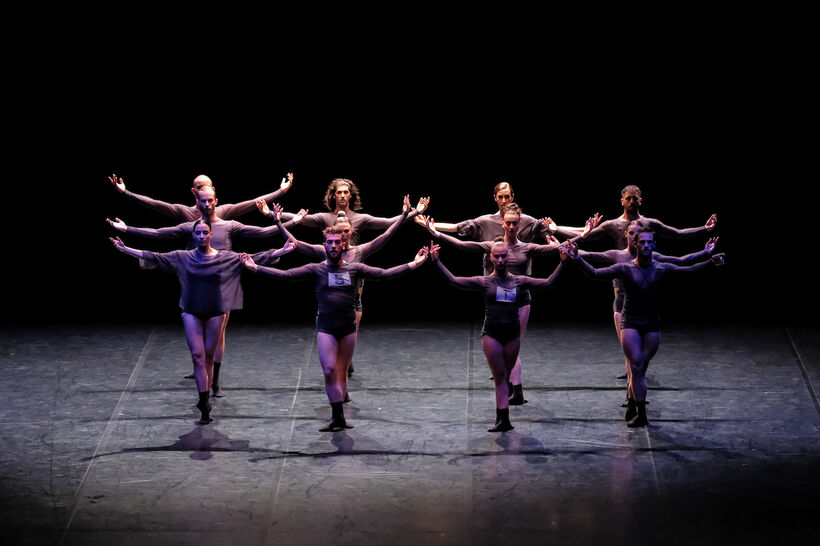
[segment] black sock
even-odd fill
[[[213,367],[213,375],[212,386],[214,387],[218,386],[219,382],[219,372],[221,364],[221,362],[214,362]]]

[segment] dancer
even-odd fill
[[[119,192],[145,206],[159,213],[176,219],[192,222],[200,218],[200,213],[196,205],[190,206],[169,203],[134,193],[126,189],[123,179],[113,174],[109,179]],[[282,180],[279,189],[273,192],[257,198],[235,204],[228,204],[220,205],[216,211],[217,216],[224,220],[231,219],[248,213],[255,209],[257,200],[261,199],[270,202],[278,201],[291,187],[293,183],[293,174],[289,173]],[[212,179],[201,173],[194,179],[191,191],[195,198],[198,199],[198,191],[204,187],[213,187]]]
[[[549,278],[544,279],[510,273],[507,266],[509,259],[508,246],[502,239],[491,244],[490,259],[494,269],[490,275],[466,277],[455,277],[439,259],[440,246],[431,242],[429,255],[447,281],[459,288],[483,292],[485,303],[485,316],[482,332],[482,348],[492,373],[495,384],[496,422],[489,432],[504,432],[514,428],[509,419],[509,404],[508,375],[512,370],[518,358],[521,339],[521,328],[519,316],[519,299],[524,291],[545,288],[553,283],[561,270],[565,257],[562,252],[560,262]]]
[[[301,222],[303,226],[322,229],[334,224],[339,212],[344,212],[349,219],[354,230],[351,235],[351,244],[357,245],[363,230],[383,230],[388,228],[400,217],[385,218],[357,212],[362,207],[359,191],[355,183],[351,180],[343,178],[338,178],[331,181],[326,191],[323,202],[329,212],[315,213],[307,215]],[[416,207],[417,213],[423,213],[428,209],[430,197],[420,199]],[[287,220],[292,217],[292,213],[284,213],[281,218]]]
[[[648,422],[645,408],[647,391],[645,375],[650,361],[658,350],[660,339],[660,300],[662,280],[667,273],[698,271],[711,264],[723,265],[725,257],[723,253],[714,255],[710,259],[691,265],[679,265],[654,260],[655,234],[651,228],[640,228],[635,235],[636,256],[634,260],[618,263],[602,268],[594,268],[579,254],[576,243],[564,242],[565,252],[590,276],[597,279],[607,279],[620,278],[623,284],[624,298],[621,314],[620,339],[623,351],[629,365],[627,410],[624,418],[630,428],[647,426]]]
[[[233,238],[237,235],[252,238],[268,237],[279,233],[282,228],[276,225],[264,227],[246,225],[234,220],[225,220],[219,217],[217,213],[219,209],[215,191],[212,186],[203,186],[197,193],[197,209],[200,213],[200,218],[208,221],[212,230],[212,238],[210,244],[215,250],[233,250]],[[119,217],[113,221],[107,218],[108,225],[120,231],[158,239],[171,238],[182,238],[187,241],[188,249],[195,248],[197,243],[191,236],[196,223],[188,222],[175,226],[156,229],[150,228],[136,228],[128,226]],[[223,331],[216,353],[214,366],[213,395],[217,397],[222,397],[226,394],[219,381],[221,366],[225,349],[226,331],[230,312],[223,324]],[[303,209],[287,224],[292,225],[298,223],[306,213]],[[194,378],[194,374],[187,374],[184,378]]]
[[[495,218],[502,227],[503,235],[496,238],[504,241],[507,246],[508,257],[506,261],[506,269],[513,275],[532,276],[532,257],[549,255],[558,252],[561,246],[556,238],[546,235],[551,244],[543,245],[521,241],[519,235],[523,210],[515,203],[505,203],[503,215]],[[432,218],[425,218],[427,230],[437,238],[464,250],[484,253],[484,275],[492,275],[493,267],[490,253],[496,241],[463,241],[438,231],[438,226]],[[516,362],[509,375],[511,386],[510,405],[521,405],[527,402],[523,394],[521,357],[516,357]],[[528,290],[522,289],[517,302],[519,308],[520,338],[522,341],[527,328],[531,307],[531,297]]]
[[[659,238],[681,239],[690,237],[713,230],[717,223],[717,214],[711,214],[704,226],[688,228],[676,228],[668,226],[659,220],[640,215],[640,207],[642,203],[641,190],[636,185],[628,185],[621,190],[621,203],[623,207],[623,214],[618,218],[601,222],[600,217],[596,214],[599,223],[594,228],[569,239],[578,244],[587,241],[608,237],[614,242],[617,249],[625,249],[628,245],[626,234],[628,223],[634,220],[641,220],[649,228],[653,229]]]
[[[403,202],[402,213],[386,231],[371,241],[360,245],[351,245],[352,235],[355,231],[349,219],[344,211],[338,211],[334,225],[342,227],[343,245],[343,254],[342,259],[347,262],[360,262],[381,248],[393,235],[396,231],[408,218],[419,214],[418,208],[412,210],[409,195],[405,195]],[[313,259],[322,259],[325,255],[324,245],[314,245],[298,241],[297,250]],[[295,239],[287,229],[287,224],[281,224],[281,214],[273,214],[264,201],[260,200],[256,202],[259,209],[264,215],[273,217],[286,239]],[[363,313],[362,297],[364,278],[359,276],[355,293],[356,319],[356,335],[357,335]],[[352,361],[343,367],[339,365],[338,370],[346,369],[349,376],[355,372]],[[349,402],[349,395],[345,393],[345,402]]]
[[[421,249],[412,262],[386,269],[372,267],[360,262],[348,262],[344,260],[342,228],[333,225],[323,230],[326,259],[319,263],[308,264],[287,270],[281,270],[257,265],[251,256],[244,255],[245,266],[254,271],[289,280],[298,280],[310,277],[314,278],[314,287],[318,308],[316,320],[317,330],[317,350],[323,371],[326,392],[332,411],[331,423],[319,430],[325,432],[337,431],[353,427],[346,422],[343,409],[344,396],[347,391],[347,370],[337,370],[351,360],[355,347],[356,338],[355,313],[356,278],[363,277],[369,279],[387,279],[416,268],[427,260],[427,248]]]
[[[180,285],[181,293],[179,304],[182,311],[182,320],[193,363],[196,385],[199,396],[197,407],[201,413],[200,424],[209,424],[213,419],[209,416],[212,408],[209,397],[214,377],[214,360],[217,347],[230,311],[243,308],[243,295],[240,280],[244,262],[240,255],[231,251],[213,249],[210,244],[213,233],[208,220],[200,219],[195,222],[193,237],[197,245],[195,249],[159,253],[134,249],[125,245],[119,237],[109,238],[118,250],[139,259],[143,268],[156,267],[176,274]],[[274,264],[279,256],[293,250],[294,244],[289,241],[283,248],[254,254],[252,259],[263,263]]]
[[[634,238],[640,228],[648,227],[640,220],[633,220],[628,223],[626,231],[626,237],[628,244],[627,249],[612,249],[602,252],[590,252],[579,249],[577,254],[592,264],[600,264],[607,265],[632,261],[637,257],[637,249]],[[654,252],[653,257],[656,261],[672,263],[679,265],[684,265],[701,261],[707,258],[714,252],[718,237],[712,237],[707,242],[703,251],[692,253],[681,257],[667,256]],[[621,313],[624,299],[624,292],[622,280],[617,277],[612,279],[614,295],[613,308],[613,317],[617,336],[620,342]],[[630,367],[628,361],[625,360],[626,372],[617,379],[628,379]]]

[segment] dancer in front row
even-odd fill
[[[554,282],[562,268],[566,255],[561,253],[562,260],[550,276],[546,279],[511,274],[507,268],[509,255],[508,245],[501,239],[492,244],[489,257],[493,267],[491,274],[481,276],[461,277],[454,276],[439,259],[440,246],[431,242],[430,253],[431,258],[448,282],[462,289],[482,291],[485,302],[485,318],[482,330],[482,348],[492,373],[495,384],[496,422],[489,432],[503,432],[513,429],[509,416],[509,400],[508,377],[516,362],[520,348],[521,332],[518,301],[522,293],[528,290],[546,288]]]
[[[109,238],[118,250],[139,259],[142,268],[155,267],[176,274],[182,291],[179,302],[187,341],[192,357],[196,385],[199,395],[197,406],[201,413],[200,425],[211,423],[209,392],[212,388],[214,356],[221,338],[228,313],[243,307],[243,294],[240,281],[244,261],[252,259],[261,263],[272,264],[278,262],[278,256],[291,251],[295,244],[289,240],[282,249],[261,252],[250,256],[225,250],[217,250],[211,247],[212,230],[209,220],[200,219],[195,222],[192,236],[198,247],[192,250],[180,250],[164,253],[139,250],[127,247],[119,237]]]
[[[545,237],[549,243],[545,245],[528,242],[524,242],[519,238],[523,215],[522,209],[515,203],[507,202],[503,208],[503,214],[492,217],[501,225],[502,235],[495,240],[503,240],[507,247],[506,270],[513,275],[532,276],[532,257],[537,256],[545,256],[558,253],[561,246],[557,239],[545,233]],[[489,255],[496,241],[465,241],[439,232],[438,226],[433,219],[428,217],[425,224],[429,232],[437,238],[461,249],[484,254],[484,275],[492,274],[494,267]],[[510,394],[509,405],[522,405],[527,402],[523,393],[521,357],[517,357],[515,364],[508,376]],[[531,306],[531,297],[528,290],[522,288],[517,301],[520,326],[520,342],[524,337],[527,329]]]
[[[336,225],[323,229],[326,260],[319,263],[308,264],[287,270],[281,270],[257,265],[252,256],[244,255],[245,266],[254,271],[289,280],[298,280],[308,277],[313,277],[318,310],[316,319],[317,331],[317,351],[324,375],[326,393],[332,410],[332,421],[319,431],[332,432],[353,427],[346,422],[343,409],[344,396],[347,391],[347,371],[343,368],[352,358],[356,343],[355,294],[358,278],[377,279],[387,279],[416,268],[427,260],[427,248],[420,249],[412,262],[386,269],[372,267],[360,262],[348,262],[343,259],[343,244],[342,229]]]
[[[624,292],[624,300],[621,312],[620,339],[623,351],[629,365],[627,410],[624,418],[630,428],[647,426],[648,422],[646,411],[646,371],[650,361],[658,350],[660,339],[660,301],[662,280],[667,273],[698,271],[711,264],[723,266],[725,254],[712,255],[710,260],[687,266],[661,262],[653,258],[655,246],[654,231],[649,228],[640,228],[635,235],[636,259],[597,269],[579,255],[576,243],[564,242],[565,252],[590,276],[597,279],[621,279]]]
[[[347,262],[363,262],[367,257],[383,247],[386,242],[394,235],[397,230],[407,219],[419,213],[417,208],[412,208],[409,195],[406,195],[403,200],[402,212],[388,229],[374,239],[366,243],[360,244],[350,243],[355,239],[355,229],[347,216],[343,211],[339,211],[334,224],[342,228],[343,248],[342,259]],[[293,239],[298,242],[296,250],[306,255],[311,259],[321,259],[325,257],[325,251],[323,245],[312,245],[296,239],[287,231],[287,224],[283,224],[281,220],[281,214],[273,214],[264,201],[260,200],[257,204],[260,211],[265,215],[273,218],[286,239]],[[362,295],[364,280],[359,276],[355,293],[356,331],[357,333],[363,313]],[[353,374],[353,366],[352,361],[343,366],[336,366],[339,371],[346,368],[348,376]],[[345,402],[349,402],[349,395],[345,393]],[[424,197],[420,202],[427,203]]]

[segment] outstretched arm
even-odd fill
[[[387,230],[371,241],[357,246],[362,260],[382,248],[387,241],[392,237],[411,212],[409,195],[404,197],[402,214],[397,219]]]
[[[596,268],[592,266],[579,255],[577,245],[571,242],[564,242],[562,253],[562,260],[564,259],[564,255],[575,262],[587,276],[598,279],[610,279],[620,276],[622,269],[621,264],[617,263],[603,268]]]
[[[436,229],[441,232],[457,233],[458,229],[457,224],[451,223],[440,222],[436,224]],[[416,223],[426,228],[426,220],[423,215],[419,214],[413,218]]]
[[[359,262],[362,274],[364,278],[377,280],[382,279],[387,279],[416,268],[423,264],[426,260],[429,252],[427,248],[422,247],[411,262],[386,269],[376,268]]]
[[[706,244],[704,250],[678,257],[676,256],[667,256],[656,253],[653,253],[653,257],[658,261],[668,263],[683,265],[694,263],[706,259],[714,252],[718,238],[719,237],[711,237]]]
[[[118,235],[116,238],[109,238],[117,250],[133,257],[141,259],[145,259],[145,253],[141,250],[131,248],[125,245],[122,241]]]
[[[164,215],[179,219],[188,220],[188,215],[185,213],[193,208],[192,207],[179,204],[173,204],[134,193],[126,189],[123,179],[113,174],[109,179],[114,186],[124,195],[136,201],[142,205]]]
[[[297,280],[312,275],[314,271],[315,264],[308,264],[287,270],[283,270],[259,265],[255,263],[252,257],[245,252],[239,255],[245,267],[255,272],[279,278],[290,280]]]
[[[273,219],[280,232],[287,240],[296,243],[296,250],[313,258],[323,258],[325,255],[324,249],[322,245],[309,244],[296,239],[289,231],[287,226],[294,225],[299,222],[308,213],[303,209],[288,222],[282,224],[281,217],[283,213],[281,207],[277,204],[272,205],[274,208],[272,212],[263,200],[257,200],[257,206],[263,214]]]
[[[691,228],[677,228],[665,225],[664,223],[656,219],[650,219],[650,225],[655,231],[657,236],[668,238],[681,238],[690,237],[714,229],[717,223],[717,214],[712,214],[707,221],[705,225]]]
[[[224,205],[225,209],[230,211],[227,214],[223,212],[222,217],[225,218],[239,216],[249,213],[257,206],[256,201],[261,200],[268,202],[272,202],[280,199],[288,189],[292,186],[293,180],[293,174],[289,173],[281,181],[279,189],[265,195],[252,199],[234,204]]]
[[[462,277],[453,275],[444,265],[439,259],[440,246],[431,241],[429,254],[431,259],[438,269],[449,283],[459,288],[467,290],[480,290],[484,288],[484,277],[480,276]]]
[[[664,263],[663,265],[665,270],[671,272],[694,272],[699,271],[711,265],[720,266],[724,265],[725,261],[725,253],[720,253],[712,256],[708,259],[701,262],[689,265],[679,265],[671,263]]]
[[[463,250],[474,252],[479,252],[484,253],[488,252],[489,248],[486,242],[472,241],[464,241],[452,236],[440,233],[439,224],[436,224],[433,218],[429,217],[422,217],[425,221],[425,225],[427,228],[429,233],[438,239],[453,245]]]
[[[183,238],[190,236],[190,231],[185,229],[186,224],[181,224],[176,226],[159,228],[138,228],[131,226],[127,226],[120,218],[115,218],[115,222],[107,218],[106,220],[110,226],[119,231],[138,235],[156,239]]]
[[[546,279],[523,276],[519,276],[519,279],[524,287],[532,289],[540,289],[548,287],[554,283],[561,271],[565,262],[563,256],[561,261],[550,276]]]

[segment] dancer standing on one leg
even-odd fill
[[[555,238],[547,236],[551,244],[543,245],[522,241],[518,238],[523,212],[516,203],[507,203],[504,208],[504,213],[496,219],[501,223],[503,235],[496,239],[503,240],[507,247],[506,269],[510,274],[532,276],[532,257],[550,255],[558,252],[561,246]],[[485,276],[491,274],[493,269],[490,253],[496,241],[463,241],[438,231],[438,226],[432,218],[426,218],[426,225],[430,233],[439,239],[464,250],[484,253]],[[523,394],[521,357],[517,357],[515,364],[509,375],[511,391],[509,405],[521,405],[527,402]],[[520,342],[526,333],[531,307],[531,298],[529,290],[522,289],[517,302],[520,327]]]
[[[200,424],[210,423],[211,404],[208,397],[213,384],[214,359],[229,311],[242,308],[243,296],[240,280],[241,273],[244,269],[241,256],[231,251],[217,250],[211,247],[212,230],[208,220],[196,220],[192,236],[197,244],[195,249],[158,253],[134,249],[126,246],[119,237],[110,239],[118,250],[139,259],[142,268],[157,267],[163,270],[176,273],[181,289],[179,304],[182,311],[182,319],[194,367],[194,377],[199,395],[197,407],[201,412]],[[254,254],[253,258],[263,263],[275,263],[279,256],[293,249],[294,243],[288,242],[283,248]]]
[[[281,270],[257,265],[251,257],[245,255],[245,265],[251,270],[287,280],[296,280],[313,277],[318,310],[316,319],[317,333],[317,351],[324,375],[326,393],[332,409],[332,421],[320,431],[337,431],[353,427],[347,424],[343,410],[344,397],[347,390],[347,372],[343,369],[352,358],[356,344],[355,303],[356,278],[361,277],[369,279],[387,279],[416,268],[426,261],[427,249],[420,250],[412,262],[387,269],[372,267],[360,262],[349,263],[343,260],[343,249],[342,228],[334,226],[323,229],[326,260],[320,263],[308,264],[288,270]]]
[[[662,280],[667,273],[698,271],[711,264],[720,265],[724,263],[724,254],[713,255],[710,260],[686,266],[660,262],[652,258],[655,246],[654,232],[648,228],[641,228],[634,237],[638,255],[634,260],[596,269],[579,256],[577,246],[573,243],[565,243],[566,253],[574,259],[584,272],[594,278],[603,279],[622,278],[625,296],[621,316],[620,341],[629,366],[627,409],[625,419],[629,427],[642,427],[648,423],[646,412],[646,371],[651,360],[658,350],[660,339],[660,301]]]
[[[509,403],[508,377],[518,358],[521,339],[521,330],[518,299],[523,291],[548,287],[553,283],[562,268],[565,255],[561,254],[562,260],[548,279],[543,279],[511,274],[507,268],[509,254],[507,244],[502,241],[497,241],[491,245],[490,255],[493,271],[488,275],[468,277],[456,277],[443,264],[439,258],[440,246],[431,242],[430,257],[448,281],[459,288],[469,290],[482,291],[485,303],[485,316],[482,332],[482,348],[492,373],[495,384],[496,422],[489,432],[503,432],[514,428],[509,419]]]

